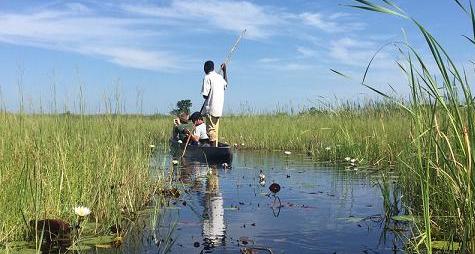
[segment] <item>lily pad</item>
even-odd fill
[[[443,250],[456,251],[460,250],[460,243],[456,242],[440,241],[432,241],[431,244],[433,249]]]
[[[81,225],[83,229],[83,233],[87,235],[88,234],[93,234],[100,226],[100,224],[93,222],[89,222]]]
[[[68,250],[75,251],[86,251],[92,249],[90,246],[84,245],[75,245],[68,247]]]
[[[115,238],[115,236],[103,235],[105,236],[99,236],[91,238],[83,239],[85,240],[81,241],[81,244],[90,245],[106,244],[109,243],[114,242]]]
[[[414,222],[415,219],[414,216],[410,215],[399,215],[391,217],[394,221],[401,221],[410,222]]]

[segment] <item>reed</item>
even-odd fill
[[[149,145],[156,144],[160,131],[154,127],[155,121],[145,118],[109,114],[100,116],[72,115],[68,114],[56,115],[27,115],[23,113],[10,114],[3,111],[0,117],[0,186],[2,186],[0,193],[0,243],[28,238],[32,233],[28,222],[46,219],[59,219],[73,224],[76,220],[73,208],[80,205],[89,207],[92,211],[89,221],[98,223],[98,232],[106,232],[110,226],[119,224],[124,220],[131,217],[150,200],[148,198],[157,183],[150,175],[151,171],[149,162],[152,151]]]
[[[405,188],[406,202],[414,214],[422,216],[417,225],[420,229],[415,250],[419,253],[421,244],[426,253],[432,253],[434,241],[461,242],[461,253],[475,253],[475,231],[473,180],[472,166],[474,159],[472,151],[475,137],[474,109],[474,100],[465,70],[458,67],[435,37],[415,19],[406,15],[399,7],[387,0],[383,0],[381,4],[363,0],[354,0],[358,3],[354,7],[404,18],[413,23],[420,33],[431,53],[430,57],[426,58],[406,42],[398,47],[406,60],[398,64],[411,89],[411,105],[401,105],[411,117],[411,141],[407,146],[406,152],[399,160],[405,167],[401,168],[402,183]],[[471,0],[468,7],[456,0],[455,2],[469,18],[469,23],[475,27],[475,18]],[[436,69],[429,69],[428,65],[429,61],[436,62]],[[467,39],[475,45],[475,34]],[[375,90],[363,79],[363,85]],[[376,91],[388,99],[391,97]]]
[[[398,49],[406,60],[398,63],[411,89],[411,98],[407,101],[397,99],[376,90],[364,80],[362,84],[382,95],[383,100],[364,103],[344,103],[334,107],[317,108],[294,114],[278,113],[223,116],[221,120],[221,140],[243,149],[288,150],[307,154],[317,161],[340,162],[346,157],[357,158],[359,163],[380,168],[390,167],[399,170],[404,196],[405,211],[409,211],[417,217],[413,245],[416,252],[432,253],[433,240],[462,242],[461,252],[475,253],[475,205],[473,173],[475,134],[475,105],[465,70],[458,67],[434,37],[416,20],[408,16],[398,7],[387,0],[379,4],[364,0],[355,0],[358,8],[397,16],[412,22],[420,32],[432,54],[430,59],[426,59],[407,43],[398,44]],[[120,115],[120,110],[97,116],[63,114],[45,115],[9,114],[3,107],[0,111],[0,215],[0,243],[25,238],[29,234],[28,221],[49,218],[59,218],[72,223],[75,219],[73,207],[84,204],[93,210],[90,220],[100,222],[99,231],[132,216],[149,201],[150,194],[157,187],[150,169],[151,144],[167,143],[171,132],[172,118],[163,116]],[[470,1],[468,7],[455,1],[469,17],[469,21],[475,24],[474,12]],[[388,193],[388,186],[380,185],[386,201],[396,195]],[[436,62],[436,70],[427,67],[430,60]],[[470,43],[475,43],[475,36],[468,38]]]
[[[29,233],[28,221],[55,218],[70,222],[75,222],[73,207],[83,205],[92,209],[91,221],[100,222],[99,230],[104,230],[137,212],[147,201],[156,184],[149,163],[152,150],[149,145],[166,144],[171,133],[172,118],[164,116],[120,115],[112,112],[104,115],[68,114],[41,114],[37,115],[21,113],[11,114],[3,110],[0,115],[0,183],[2,187],[0,194],[0,216],[0,243],[25,238]],[[341,161],[346,157],[357,158],[365,164],[392,165],[396,159],[397,153],[404,144],[401,137],[408,137],[405,121],[409,120],[407,113],[386,102],[372,102],[364,105],[347,103],[337,108],[314,109],[296,114],[281,114],[227,116],[222,119],[222,139],[231,144],[239,144],[239,149],[288,150],[305,153],[317,160],[330,162]]]
[[[222,122],[221,139],[231,144],[235,144],[241,149],[260,149],[290,151],[305,153],[319,161],[337,162],[343,161],[345,157],[358,158],[359,161],[369,165],[375,165],[384,166],[393,165],[399,152],[404,148],[406,142],[410,140],[407,123],[411,118],[406,112],[394,107],[393,103],[381,101],[362,104],[352,104],[348,103],[336,107],[306,111],[294,115],[279,113],[263,115],[247,115],[223,117]]]

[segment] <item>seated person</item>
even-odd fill
[[[193,143],[194,144],[208,144],[209,142],[209,138],[207,134],[206,128],[206,124],[204,123],[203,118],[200,112],[194,112],[190,117],[189,119],[193,122],[194,125],[194,129],[193,134],[190,139]]]
[[[180,141],[186,142],[188,137],[189,130],[191,130],[193,126],[191,122],[190,124],[188,120],[188,114],[185,112],[181,112],[178,116],[174,121],[175,127],[174,125],[172,137],[174,139],[182,140]]]

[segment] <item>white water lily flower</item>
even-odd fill
[[[326,147],[325,150],[327,150],[327,151],[332,149],[330,148],[332,147]]]
[[[180,144],[182,144],[184,142],[181,140],[176,141]]]
[[[284,154],[289,155],[292,153],[289,151],[284,151]]]
[[[77,206],[79,207],[75,207],[74,210],[75,214],[81,217],[84,217],[90,214],[91,212],[92,211],[88,208],[83,206]]]
[[[265,177],[266,177],[264,173],[261,171],[260,172],[259,177],[260,181],[264,181]]]
[[[155,148],[155,145],[152,144],[148,146],[151,148]]]
[[[345,161],[350,161],[352,159],[349,157],[345,157]]]
[[[177,165],[179,163],[178,160],[172,160],[172,164],[175,165]]]

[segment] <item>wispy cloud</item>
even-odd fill
[[[318,55],[318,52],[316,50],[309,48],[301,46],[298,46],[296,50],[302,57],[306,58],[310,57],[314,57]]]
[[[0,14],[0,22],[2,26],[0,33],[0,41],[12,44],[28,46],[65,51],[76,52],[82,54],[101,57],[108,61],[124,66],[143,69],[168,71],[175,68],[175,62],[180,58],[162,49],[153,48],[145,42],[161,34],[151,30],[143,29],[152,22],[146,19],[110,17],[97,15],[84,5],[70,3],[54,10],[39,10],[35,12],[21,13],[6,13]]]
[[[336,33],[347,32],[364,29],[365,25],[364,23],[351,21],[345,19],[351,16],[349,14],[337,12],[326,16],[321,13],[313,12],[303,12],[299,16],[304,24],[315,27],[325,32],[330,33]]]
[[[0,42],[77,53],[103,59],[112,63],[127,67],[158,71],[173,71],[186,65],[190,58],[189,52],[177,51],[173,35],[182,35],[198,30],[213,34],[217,31],[231,31],[236,34],[247,28],[246,38],[261,41],[269,40],[273,36],[279,36],[287,41],[287,46],[293,45],[295,39],[292,34],[305,34],[322,31],[331,34],[359,29],[364,26],[357,22],[348,22],[352,15],[338,12],[325,14],[314,12],[302,12],[298,10],[280,9],[270,6],[260,5],[255,2],[224,0],[198,0],[194,1],[179,0],[161,1],[157,4],[143,3],[114,4],[91,2],[55,2],[39,7],[21,11],[0,11]],[[334,58],[344,59],[349,57],[349,45],[336,41],[331,52]],[[300,58],[316,57],[317,51],[309,47],[299,47],[295,50]],[[303,69],[305,64],[285,64],[289,70]],[[255,60],[264,64],[265,59]]]
[[[348,37],[344,37],[339,39],[331,41],[330,43],[328,55],[334,60],[340,64],[350,66],[366,66],[372,57],[374,56],[381,44],[374,41],[369,41],[360,39],[358,40]],[[392,59],[388,53],[384,51],[380,51],[376,56],[378,60],[378,64],[374,66],[381,68],[388,67],[388,64],[393,65]]]
[[[291,59],[271,58],[262,58],[257,61],[257,66],[260,68],[268,70],[289,71],[301,71],[313,69],[319,68],[317,67],[319,66],[314,63],[310,63],[298,61],[295,59]]]
[[[257,62],[260,63],[265,63],[263,64],[269,63],[273,63],[278,62],[281,60],[278,58],[260,58],[262,59],[258,59]]]
[[[167,18],[173,19],[185,22],[194,21],[193,26],[200,26],[204,28],[216,28],[237,32],[247,29],[247,38],[261,39],[271,36],[279,25],[286,22],[282,13],[278,13],[250,2],[242,1],[219,1],[215,0],[205,1],[201,0],[193,1],[173,0],[169,6],[153,5],[132,5],[128,4],[122,6],[123,10],[138,15]]]

